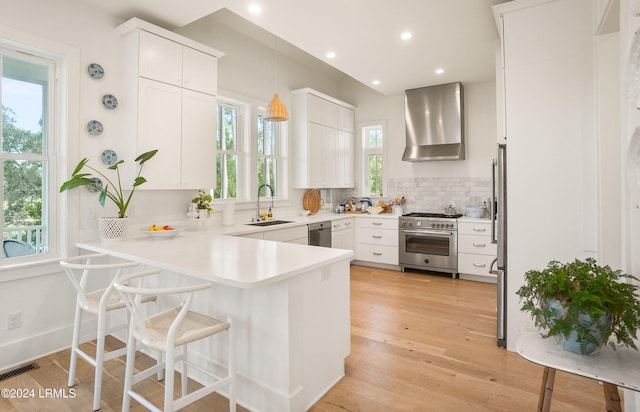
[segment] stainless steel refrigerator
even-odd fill
[[[492,223],[491,228],[491,239],[492,243],[497,243],[497,257],[492,264],[491,273],[497,274],[497,345],[506,349],[507,341],[506,295],[508,276],[507,251],[507,178],[506,170],[507,164],[507,152],[505,144],[498,144],[496,157],[493,161],[491,166],[492,184],[492,198],[490,203],[491,209],[490,215]]]

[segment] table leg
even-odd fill
[[[553,390],[553,388],[556,370],[548,367],[544,367],[542,383],[539,400],[538,407],[538,412],[549,412]]]
[[[609,412],[622,412],[618,390],[616,385],[607,382],[603,382],[603,387],[606,404],[606,410]]]

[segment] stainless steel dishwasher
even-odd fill
[[[327,247],[331,247],[331,221],[325,221],[323,222],[319,222],[308,225],[308,233],[309,245]]]

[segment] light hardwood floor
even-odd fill
[[[495,285],[451,279],[448,275],[431,275],[424,272],[400,272],[356,266],[351,267],[351,354],[346,360],[346,376],[312,407],[311,412],[346,411],[355,412],[428,411],[536,411],[542,368],[523,359],[517,354],[498,348],[495,343],[496,302]],[[79,361],[75,399],[57,399],[36,397],[21,400],[0,398],[0,411],[91,411],[93,371],[85,362]],[[557,372],[551,411],[600,411],[605,409],[601,386],[595,381],[564,373]],[[27,389],[65,389],[70,355],[67,350],[36,360],[39,369],[0,382],[0,388]],[[106,363],[101,411],[120,411],[124,358]],[[214,394],[185,409],[189,411],[228,411],[227,399]],[[161,404],[163,384],[150,378],[144,382],[146,394],[157,404]],[[140,365],[154,361],[140,354],[136,361]],[[132,411],[145,410],[134,401]],[[108,342],[115,347],[122,344],[114,339]],[[84,347],[91,348],[94,343],[87,343]]]

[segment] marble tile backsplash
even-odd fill
[[[491,195],[491,183],[490,178],[478,177],[421,177],[419,178],[391,178],[388,182],[387,190],[389,197],[405,196],[406,200],[404,208],[404,213],[417,212],[442,212],[443,208],[449,200],[454,201],[458,212],[464,214],[467,206],[483,205],[486,201],[488,206],[488,200]]]

